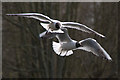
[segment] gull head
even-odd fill
[[[61,27],[61,23],[59,21],[55,21],[49,24],[49,28],[52,30],[59,30]]]
[[[77,41],[75,45],[76,47],[77,48],[83,46],[78,42]]]

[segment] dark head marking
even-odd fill
[[[58,30],[60,27],[60,23],[57,22],[55,25],[55,26]]]
[[[79,42],[76,42],[76,48],[80,47],[81,46]]]

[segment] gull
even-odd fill
[[[79,41],[78,41],[71,39],[69,35],[68,36],[68,32],[66,28],[61,28],[61,30],[65,33],[60,34],[52,33],[48,32],[50,33],[45,34],[46,31],[38,35],[42,38],[50,38],[57,37],[58,41],[59,41],[58,43],[54,41],[52,42],[52,46],[55,53],[60,56],[68,56],[73,54],[73,50],[78,50],[78,49],[93,53],[95,55],[103,58],[108,60],[112,60],[112,59],[109,55],[101,46],[95,39],[89,38]]]
[[[105,36],[97,32],[83,24],[82,24],[75,22],[60,22],[62,21],[52,19],[49,17],[39,13],[20,13],[16,14],[7,14],[5,15],[14,16],[21,16],[29,18],[32,18],[40,21],[40,23],[44,29],[45,28],[47,31],[47,32],[62,33],[64,32],[60,29],[63,27],[66,28],[70,28],[80,30],[84,32],[91,33],[99,36],[104,38]]]

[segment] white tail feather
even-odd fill
[[[63,51],[58,55],[63,56],[68,56],[74,53],[73,52],[72,50],[67,51],[67,50]]]
[[[60,54],[58,55],[63,56],[65,56],[67,52],[68,51],[62,50]]]
[[[53,40],[53,49],[55,53],[59,55],[61,51],[61,47],[60,43],[54,42]]]
[[[73,55],[73,51],[71,50],[69,50],[66,55],[67,56],[71,55],[72,53]]]

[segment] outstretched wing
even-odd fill
[[[76,49],[81,49],[86,51],[91,52],[97,56],[105,58],[109,60],[113,60],[112,59],[109,55],[101,46],[97,41],[91,38],[86,38],[88,39],[85,39],[79,42],[81,45],[82,46]]]
[[[63,26],[63,27],[76,29],[79,30],[89,33],[93,33],[99,36],[104,37],[105,37],[105,36],[93,30],[85,25],[79,23],[71,22],[61,22]]]
[[[45,31],[40,34],[39,35],[40,38],[46,38],[50,39],[56,37],[57,34],[60,34],[58,33],[53,33],[46,31]]]
[[[39,34],[40,39],[41,38],[46,38],[51,39],[57,36],[57,35],[64,34],[64,33],[53,32],[45,31]]]
[[[48,23],[53,22],[53,20],[49,18],[49,17],[42,14],[36,13],[21,13],[17,14],[7,14],[5,15],[14,16],[21,16],[29,18],[33,18],[39,20],[41,22]]]

